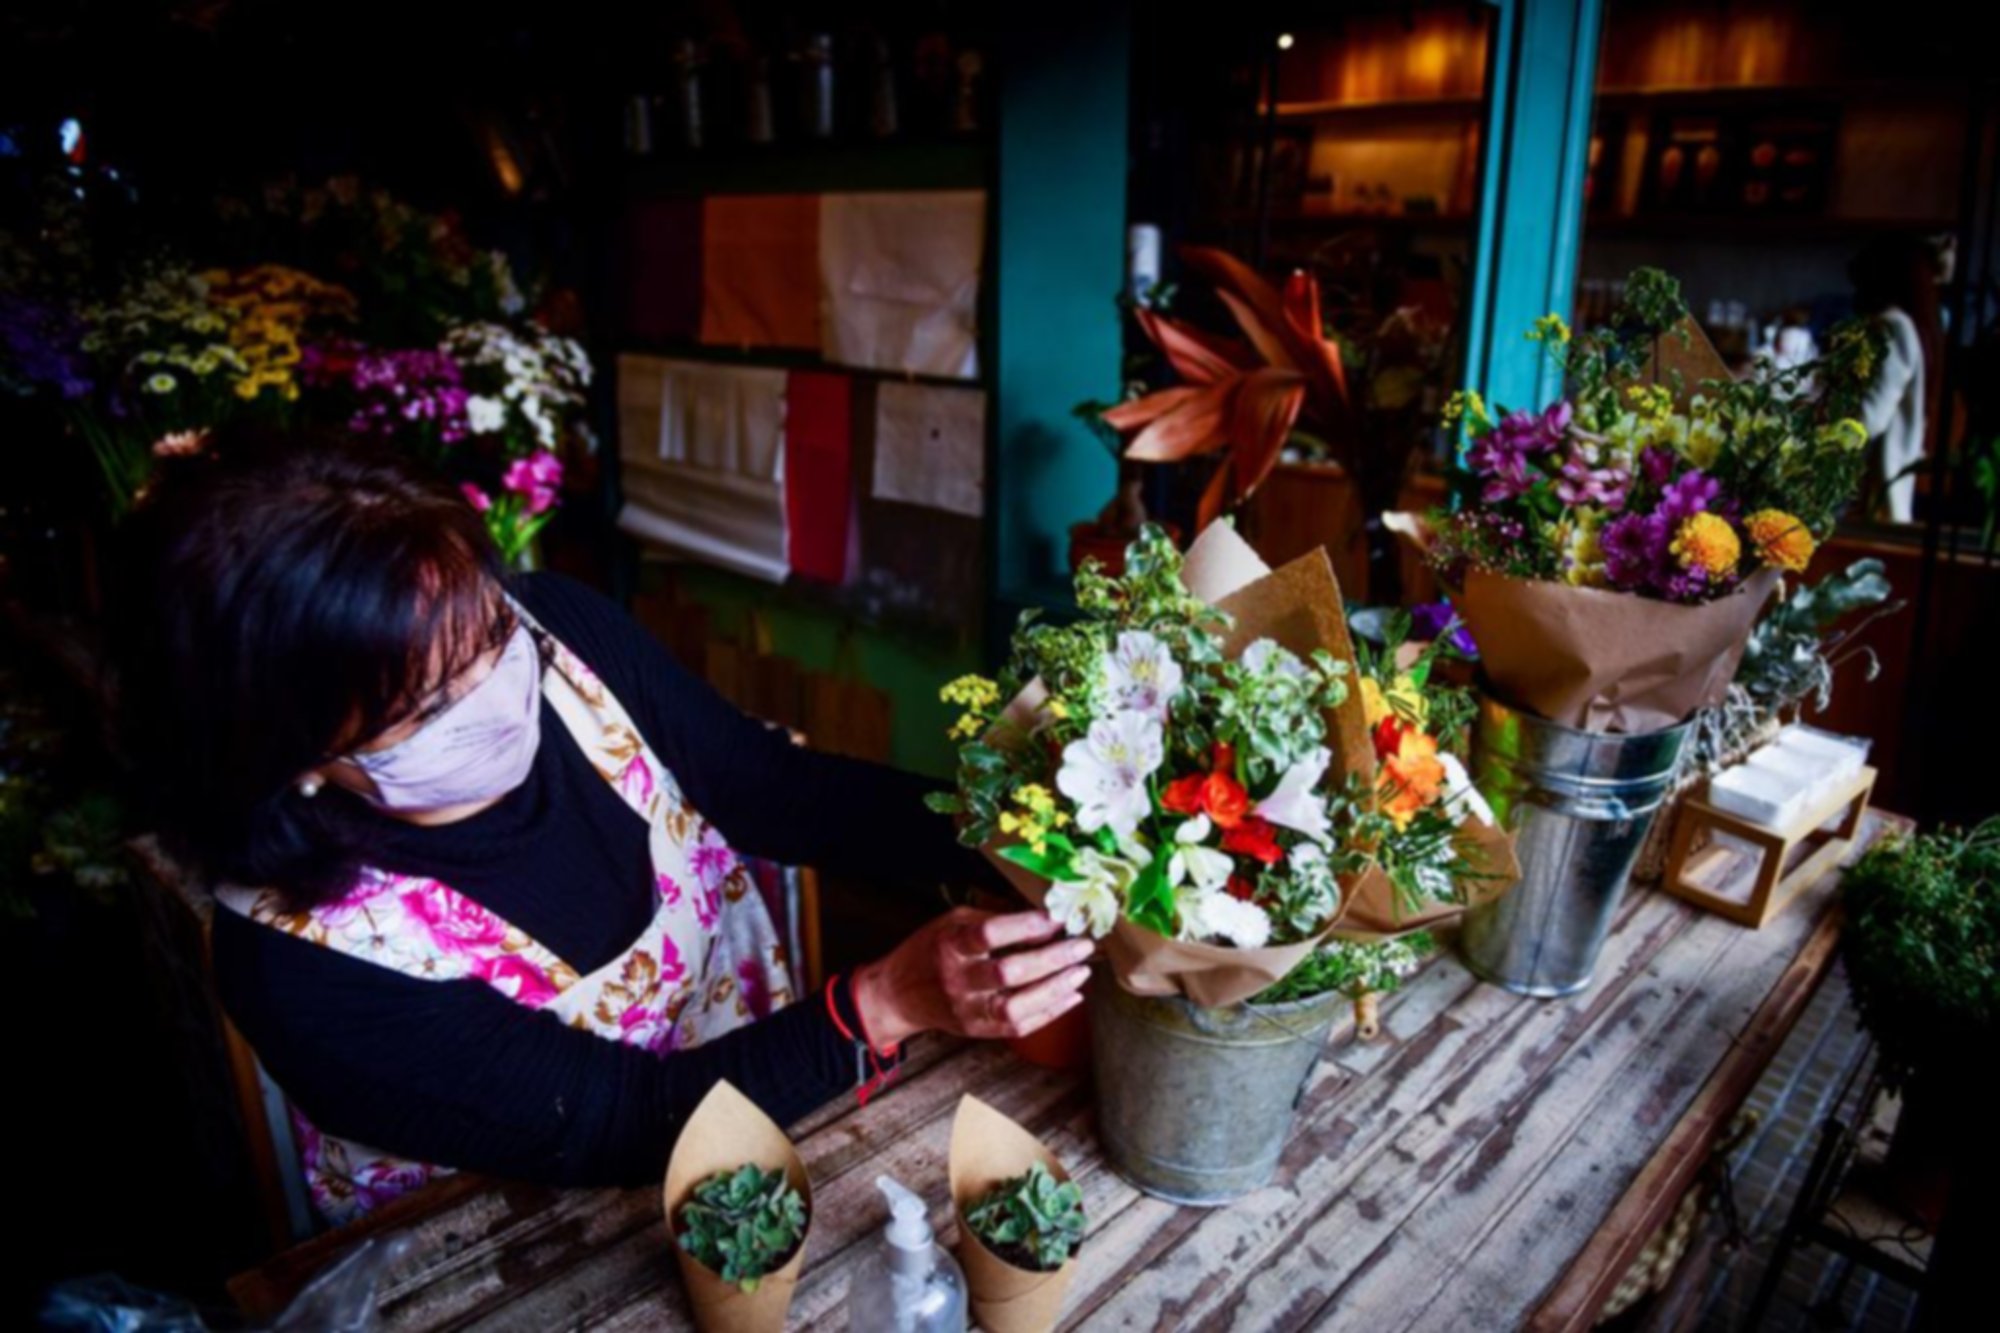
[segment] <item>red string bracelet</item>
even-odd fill
[[[838,976],[829,978],[824,994],[825,1004],[830,1017],[839,1032],[856,1046],[857,1054],[857,1092],[858,1104],[865,1107],[871,1097],[896,1076],[901,1064],[883,1065],[872,1042],[856,1035],[841,1016],[834,997]],[[893,1060],[897,1053],[897,1045],[891,1044],[882,1053]],[[872,1066],[873,1076],[867,1076],[866,1070]],[[861,1021],[857,1007],[857,1022]]]

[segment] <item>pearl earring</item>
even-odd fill
[[[322,779],[315,775],[311,775],[300,779],[297,785],[298,793],[307,798],[311,798],[317,795],[321,789],[323,784]]]

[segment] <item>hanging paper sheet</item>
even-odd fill
[[[701,341],[707,344],[740,347],[818,348],[821,344],[818,300],[820,196],[814,195],[723,196],[710,196],[704,201]]]
[[[620,447],[625,501],[617,521],[621,529],[697,559],[769,581],[782,581],[789,570],[783,488],[783,430],[785,371],[717,365],[627,354],[619,358]]]
[[[829,362],[913,374],[972,379],[978,377],[977,325],[980,272],[985,236],[986,197],[983,191],[829,194],[821,202],[819,261],[824,355]]]
[[[923,505],[977,518],[984,510],[985,391],[886,381],[877,386],[872,493],[878,498]]]
[[[852,380],[841,373],[793,372],[787,385],[784,454],[784,486],[789,558],[794,575],[835,585],[845,582],[848,571],[850,520],[854,500],[851,480]]]

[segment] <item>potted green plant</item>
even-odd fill
[[[732,1171],[718,1171],[698,1184],[679,1211],[676,1241],[682,1249],[746,1294],[756,1292],[762,1278],[782,1267],[802,1244],[807,1216],[803,1197],[791,1187],[782,1170],[767,1170],[750,1162]]]
[[[2000,817],[1990,817],[1970,830],[1951,828],[1882,840],[1863,854],[1842,879],[1841,894],[1846,913],[1840,948],[1856,1007],[1879,1046],[1884,1083],[1903,1100],[1886,1167],[1892,1195],[1916,1218],[1935,1228],[1942,1214],[1950,1152],[1968,1126],[1962,1108],[1978,1104],[1965,1081],[1979,1056],[1991,1049],[2000,1012]]]

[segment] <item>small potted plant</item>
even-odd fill
[[[780,1129],[738,1090],[725,1081],[718,1083],[689,1119],[669,1163],[664,1191],[666,1220],[697,1325],[710,1333],[758,1333],[782,1329],[801,1270],[812,1216],[810,1184],[799,1155]]]
[[[992,1333],[1047,1333],[1057,1322],[1087,1226],[1081,1191],[1049,1148],[1013,1120],[969,1094],[961,1100],[954,1122],[949,1162],[950,1183],[959,1227],[958,1257],[966,1275],[972,1311],[980,1327]]]
[[[1941,1219],[1951,1157],[1974,1127],[1963,1108],[1981,1104],[1972,1084],[1980,1055],[1991,1050],[2000,1016],[2000,815],[1968,831],[1952,828],[1879,842],[1860,857],[1843,878],[1840,891],[1846,914],[1840,948],[1856,1007],[1879,1046],[1884,1082],[1903,1102],[1885,1166],[1892,1195],[1912,1216],[1934,1228]]]

